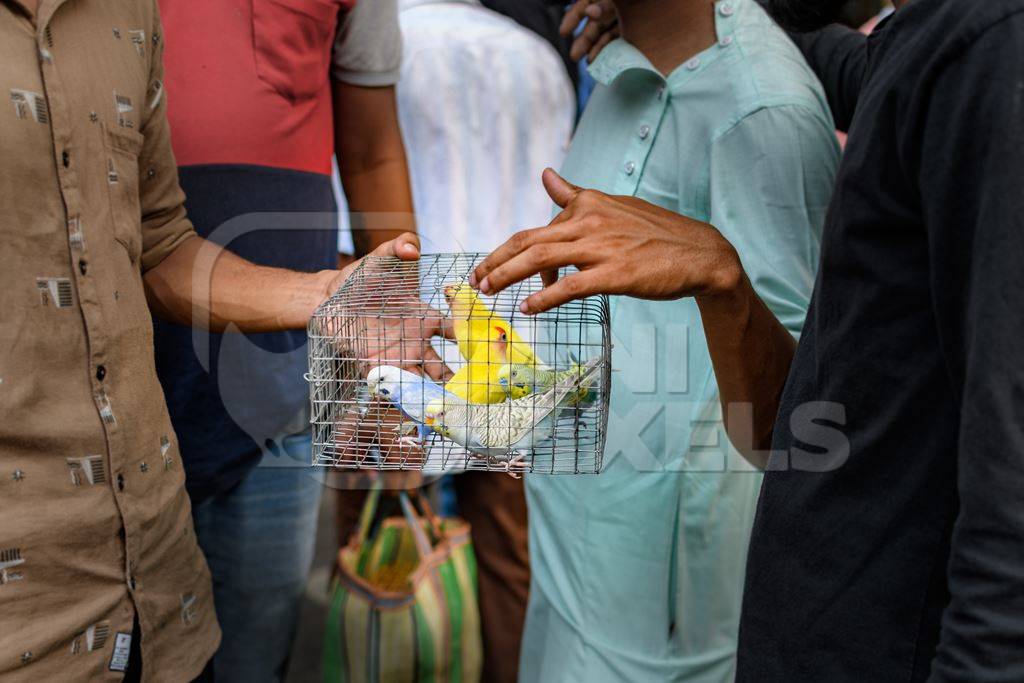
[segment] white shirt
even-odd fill
[[[574,93],[563,63],[552,46],[529,30],[471,0],[401,0],[400,19],[404,42],[401,75],[397,88],[398,111],[409,164],[417,222],[424,253],[490,251],[519,229],[547,225],[553,206],[539,180],[545,166],[559,168],[567,151],[575,115]]]

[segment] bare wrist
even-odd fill
[[[704,292],[698,298],[709,298],[728,299],[736,296],[742,288],[746,278],[738,252],[726,239],[722,238],[712,266]]]

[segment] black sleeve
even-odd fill
[[[1024,12],[989,27],[942,68],[919,111],[928,111],[920,125],[920,164],[911,171],[916,173],[928,239],[930,282],[939,338],[950,378],[961,404],[958,444],[958,480],[959,510],[954,526],[948,576],[951,599],[943,614],[941,639],[931,673],[931,681],[970,681],[985,683],[1024,681],[1024,188]]]
[[[849,28],[839,25],[834,25],[811,33],[790,35],[823,85],[837,128],[842,131],[847,131],[852,120],[866,67],[866,36]]]

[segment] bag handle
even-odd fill
[[[368,538],[369,532],[373,524],[379,504],[383,486],[382,481],[378,477],[374,482],[368,493],[367,498],[360,513],[359,523],[357,534],[358,545],[363,546]]]
[[[433,549],[433,545],[424,530],[421,520],[412,503],[410,497],[406,491],[399,492],[399,498],[402,509],[419,554],[422,559],[431,553]]]
[[[411,500],[419,505],[421,513],[428,523],[431,533],[436,541],[440,541],[443,537],[442,520],[434,511],[428,500],[428,497],[422,494],[421,490],[417,489],[410,496]]]

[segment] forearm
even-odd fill
[[[339,83],[334,84],[336,154],[342,184],[351,214],[351,222],[357,255],[362,256],[402,233],[415,231],[412,195],[404,146],[399,128],[393,88],[368,88]]]
[[[727,432],[732,443],[752,464],[763,469],[767,464],[767,457],[780,398],[796,348],[796,340],[755,293],[748,278],[743,274],[734,286],[719,294],[696,297],[716,378]]]
[[[144,280],[148,302],[153,312],[160,317],[184,325],[224,332],[230,323],[244,332],[262,332],[304,328],[315,309],[330,293],[332,284],[338,276],[337,272],[304,273],[255,265],[208,241],[196,236],[183,243],[157,266],[145,273]]]

